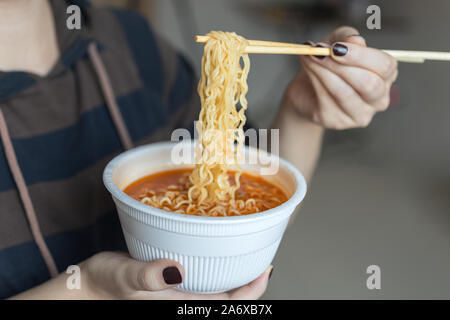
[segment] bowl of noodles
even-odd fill
[[[245,136],[243,129],[246,120],[245,111],[247,107],[247,78],[251,62],[245,51],[248,41],[234,33],[218,31],[208,33],[202,60],[201,78],[198,87],[201,104],[199,119],[195,126],[198,133],[198,140],[184,139],[180,142],[161,142],[129,150],[113,159],[105,169],[103,179],[116,205],[126,242],[131,256],[137,260],[148,261],[164,258],[178,261],[185,269],[185,276],[178,288],[189,292],[202,293],[213,293],[227,291],[246,284],[258,277],[271,264],[291,215],[305,196],[306,186],[304,178],[296,168],[276,155],[267,153],[258,149],[244,146]]]
[[[159,190],[161,185],[153,190],[141,190],[142,195],[126,193],[130,186],[138,186],[140,181],[143,186],[151,180],[160,181],[161,173],[168,173],[164,176],[184,177],[180,172],[191,172],[194,164],[173,164],[173,150],[181,144],[187,149],[193,148],[193,144],[188,141],[182,143],[162,142],[136,148],[119,155],[108,164],[104,172],[104,182],[116,205],[125,239],[131,256],[139,261],[150,261],[163,258],[175,260],[182,264],[185,269],[185,278],[178,288],[184,291],[207,294],[227,291],[243,285],[257,278],[270,264],[274,257],[291,215],[304,197],[306,192],[306,184],[302,175],[294,166],[274,155],[266,154],[271,160],[278,161],[279,166],[276,174],[261,176],[262,163],[241,164],[241,168],[245,175],[264,179],[266,184],[252,194],[248,192],[244,196],[253,196],[260,200],[266,200],[266,206],[275,206],[266,210],[262,203],[257,213],[246,210],[254,208],[253,201],[248,202],[248,208],[236,206],[243,210],[243,214],[232,213],[228,215],[216,214],[210,215],[197,212],[187,214],[168,210],[170,204],[163,200],[162,208],[158,208],[141,201],[146,197],[158,197],[152,192],[177,193],[175,180],[167,181],[166,190]],[[279,189],[286,196],[282,203],[270,199],[270,194]],[[249,158],[253,155],[260,156],[263,151],[245,147],[243,154]],[[241,179],[240,189],[244,188],[242,181],[255,182],[253,186],[257,189],[261,180]],[[183,192],[183,180],[178,186],[178,193]]]

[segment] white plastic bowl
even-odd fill
[[[132,182],[151,173],[176,167],[171,160],[171,150],[175,146],[175,142],[162,142],[139,147],[123,153],[116,157],[106,166],[103,176],[104,184],[111,194],[116,205],[129,252],[132,257],[141,261],[150,261],[163,258],[175,260],[182,264],[185,269],[185,278],[178,288],[184,291],[207,294],[227,291],[246,284],[257,278],[271,263],[277,250],[291,215],[306,194],[306,183],[300,172],[289,163],[273,155],[269,155],[279,160],[279,169],[276,175],[263,177],[281,188],[289,197],[288,201],[277,207],[263,212],[243,216],[223,217],[206,217],[167,212],[144,204],[125,194],[122,190]],[[259,165],[241,165],[245,171],[257,172]],[[246,148],[244,153],[261,152],[254,149]]]

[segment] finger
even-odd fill
[[[388,79],[389,84],[392,85],[396,80],[398,76],[398,70],[396,69],[392,76]]]
[[[264,273],[254,280],[248,284],[237,289],[236,289],[229,293],[229,298],[232,300],[255,300],[261,297],[266,290],[271,272],[273,270],[273,266],[268,267]]]
[[[367,46],[366,43],[365,39],[360,35],[352,35],[352,36],[344,38],[345,39],[339,40],[342,42],[347,42],[351,43],[365,47]],[[337,42],[339,42],[338,41],[334,41]]]
[[[132,290],[141,291],[139,290],[148,291],[158,291],[173,287],[181,283],[184,277],[184,268],[178,263],[174,261],[166,259],[161,259],[150,262],[142,262],[129,258],[124,270],[124,277]]]
[[[231,299],[240,300],[248,299],[251,300],[258,299],[266,290],[269,278],[274,266],[270,266],[265,272],[252,282],[246,285],[228,292],[213,294],[198,294],[185,292],[174,289],[170,289],[152,293],[150,297],[148,292],[140,294],[137,298],[140,299],[163,299],[186,300],[227,300]]]
[[[369,124],[375,112],[375,109],[371,108],[348,83],[343,80],[336,74],[318,64],[313,62],[312,58],[306,62],[309,68],[317,77],[321,83],[335,100],[337,105],[353,120],[354,124],[353,126],[364,127]]]
[[[319,79],[309,68],[310,62],[308,57],[301,58],[304,69],[313,87],[318,102],[317,104],[319,109],[316,109],[312,117],[313,122],[315,122],[329,128],[338,130],[348,128],[353,126],[353,119],[339,106]]]
[[[396,70],[392,76],[388,80],[388,87],[387,94],[385,95],[383,103],[385,104],[385,109],[386,109],[390,106],[391,102],[392,90],[393,84],[396,80],[398,75],[398,70]]]
[[[368,70],[351,66],[342,65],[331,59],[314,59],[313,61],[330,71],[336,74],[356,91],[364,101],[373,106],[378,110],[379,105],[378,104],[379,100],[387,93],[387,82],[374,72]]]
[[[359,34],[358,30],[352,27],[348,26],[343,26],[336,29],[326,37],[324,41],[329,43],[333,43],[341,41],[350,42],[361,45],[365,45],[365,41],[363,37]]]
[[[397,61],[391,56],[380,50],[362,46],[348,42],[338,42],[333,44],[332,49],[332,58],[340,64],[357,67],[366,69],[375,73],[382,77],[384,79],[389,79],[397,68]]]
[[[146,300],[150,300],[148,299],[155,300],[228,300],[230,295],[226,292],[222,293],[210,294],[199,294],[186,292],[176,289],[167,289],[160,291],[153,292],[143,291],[139,292],[133,299]]]

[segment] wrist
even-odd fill
[[[289,122],[296,122],[301,123],[308,126],[314,127],[318,130],[324,130],[325,128],[319,123],[313,120],[313,116],[302,110],[301,106],[298,106],[291,98],[290,100],[287,93],[283,98],[279,111],[279,117],[284,117],[289,119]]]
[[[300,76],[297,76],[290,84],[287,88],[283,96],[280,107],[280,113],[288,114],[295,119],[300,120],[306,123],[308,122],[316,124],[320,126],[321,125],[314,121],[313,112],[315,106],[308,105],[313,99],[309,95],[307,91],[305,93],[304,86],[300,80]]]

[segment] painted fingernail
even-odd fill
[[[180,272],[177,267],[173,266],[169,267],[168,267],[163,270],[163,277],[165,282],[170,285],[182,283],[182,277]]]
[[[333,54],[336,56],[343,56],[347,54],[348,53],[348,49],[347,46],[344,45],[339,43],[336,43],[333,47]]]
[[[271,271],[270,271],[268,279],[270,280],[273,272],[274,268],[272,267]]]
[[[302,43],[304,45],[308,45],[313,46],[314,45],[312,41],[309,40]]]
[[[319,59],[323,59],[327,56],[315,55],[313,56]],[[319,44],[315,45],[314,47],[324,48],[325,47]]]

